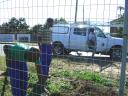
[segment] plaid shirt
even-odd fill
[[[46,27],[47,26],[44,26],[43,31],[39,32],[38,37],[38,43],[43,44],[51,44],[52,40],[52,30],[51,29]]]

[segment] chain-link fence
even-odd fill
[[[128,77],[127,54],[127,41],[128,9],[127,0],[0,0],[0,66],[0,92],[1,96],[119,96],[128,96]]]

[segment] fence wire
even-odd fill
[[[127,41],[127,36],[124,36],[127,29],[127,14],[123,14],[127,12],[127,10],[125,5],[127,5],[125,0],[0,0],[0,65],[1,63],[0,72],[0,92],[1,96],[119,96],[128,96],[128,75],[127,56],[125,59],[124,54],[127,55],[127,45],[124,41]],[[126,64],[126,69],[121,67]]]

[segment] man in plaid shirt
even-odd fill
[[[38,35],[37,33],[38,42],[40,51],[40,57],[38,61],[36,62],[36,66],[39,80],[37,84],[39,85],[38,88],[39,89],[35,88],[35,90],[37,89],[37,91],[44,92],[46,92],[47,91],[45,87],[44,87],[48,77],[50,76],[48,76],[49,74],[49,68],[52,58],[52,34],[51,27],[53,26],[54,20],[52,18],[48,18],[45,25],[44,24],[43,30],[41,33],[40,31]],[[34,92],[38,94],[40,93]]]

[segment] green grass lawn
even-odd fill
[[[5,58],[1,56],[0,57],[0,71],[5,71],[6,68],[5,63],[6,65],[5,61]]]
[[[99,86],[107,86],[111,87],[113,86],[118,88],[118,81],[117,79],[111,80],[113,79],[109,79],[104,75],[97,72],[94,72],[90,70],[87,70],[86,67],[91,65],[86,65],[84,64],[86,63],[77,61],[72,61],[67,58],[59,57],[54,57],[52,61],[52,63],[50,67],[50,77],[47,82],[47,87],[49,90],[51,94],[58,94],[62,92],[69,92],[73,90],[73,87],[70,82],[73,80],[77,79],[82,80],[87,80],[92,81]],[[38,80],[36,71],[35,66],[35,65],[36,64],[28,62],[29,68],[29,82],[28,95],[31,92],[32,88],[32,87],[37,81]],[[5,59],[4,57],[0,57],[0,71],[5,71],[6,68],[5,63]],[[6,87],[6,91],[5,96],[11,96],[10,85],[7,85]],[[4,78],[1,78],[0,81],[0,92],[1,94]],[[128,88],[128,84],[126,87],[126,91]]]

